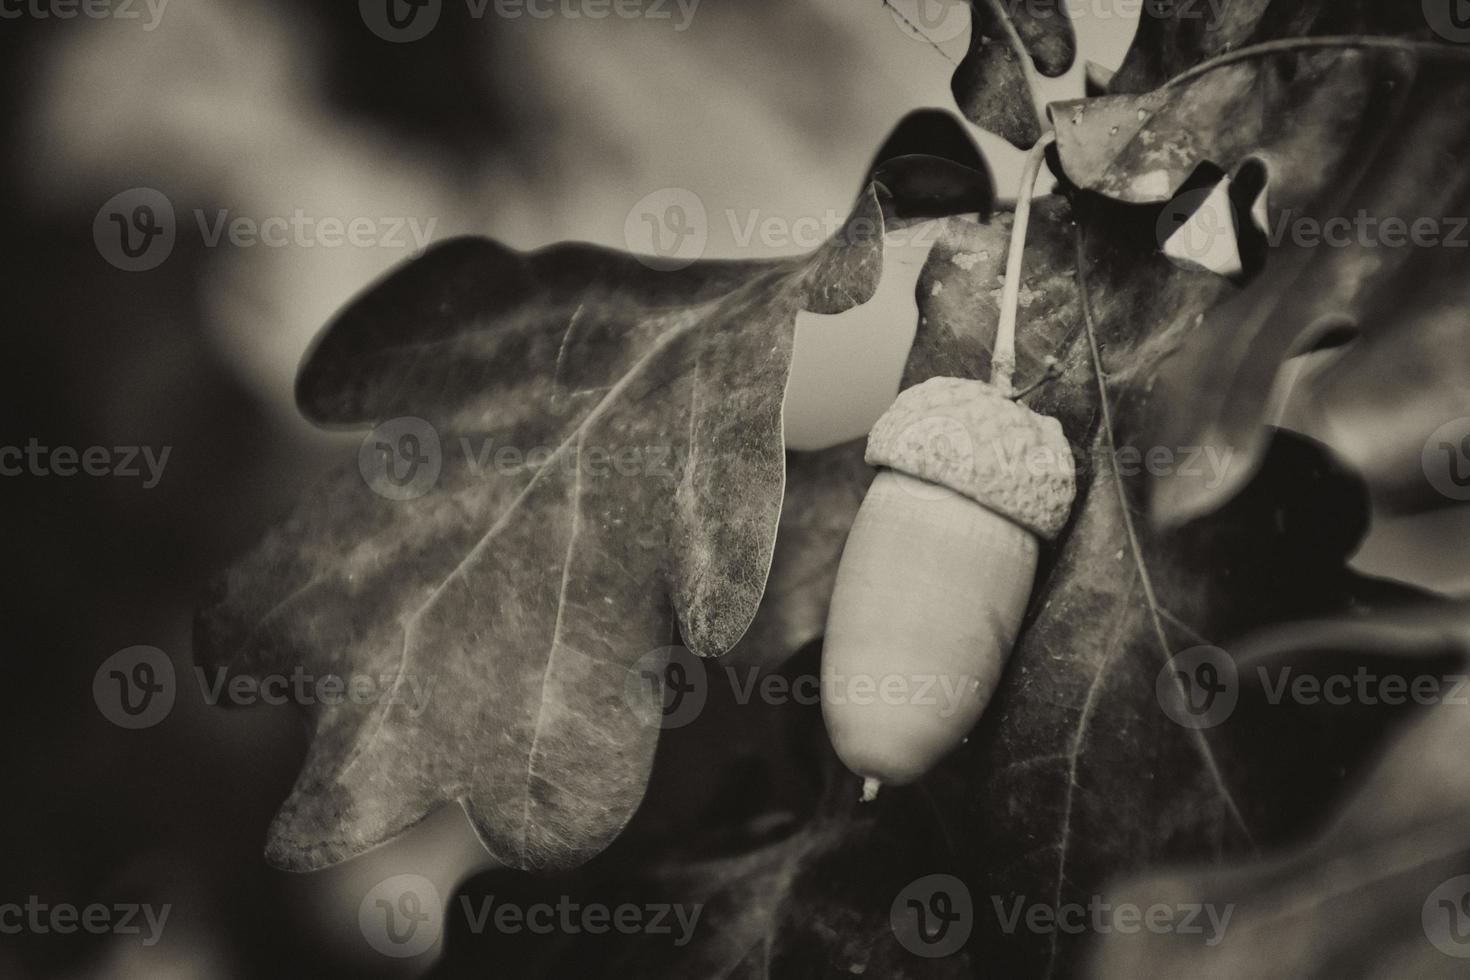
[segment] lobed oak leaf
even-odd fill
[[[885,226],[912,210],[989,210],[989,177],[943,159],[911,155],[881,162],[887,183],[868,184],[843,229],[816,253],[788,260],[696,262],[681,269],[587,245],[560,245],[525,256],[483,239],[460,239],[436,246],[356,299],[320,337],[297,379],[302,413],[320,425],[372,427],[355,463],[326,478],[291,517],[217,582],[196,620],[196,659],[253,674],[377,680],[378,696],[312,704],[313,735],[303,771],[269,832],[268,859],[298,871],[331,865],[385,841],[447,802],[459,802],[494,857],[515,868],[544,869],[578,864],[603,848],[624,825],[642,796],[657,739],[660,689],[649,684],[680,639],[703,656],[719,655],[735,645],[756,615],[772,559],[785,482],[782,401],[799,311],[835,312],[868,300],[881,277]]]

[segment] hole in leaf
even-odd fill
[[[1184,268],[1208,271],[1226,277],[1236,277],[1244,271],[1237,243],[1237,220],[1230,194],[1231,179],[1216,165],[1206,162],[1200,164],[1159,212],[1156,227],[1158,247],[1169,260]]]
[[[1343,347],[1355,341],[1360,334],[1360,328],[1353,322],[1341,317],[1334,317],[1324,319],[1311,327],[1304,333],[1293,350],[1293,356],[1301,356]]]
[[[1251,157],[1243,163],[1232,180],[1229,194],[1236,221],[1237,245],[1242,267],[1241,280],[1248,280],[1258,274],[1266,264],[1269,245],[1269,224],[1268,195],[1269,173],[1263,161]]]

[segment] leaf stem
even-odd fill
[[[1011,392],[1009,396],[1012,400],[1018,401],[1048,382],[1061,376],[1062,371],[1055,357],[1047,357],[1045,364],[1045,368],[1041,376],[1025,387]]]
[[[1026,235],[1028,230],[1034,186],[1047,148],[1055,142],[1055,133],[1049,130],[1027,153],[1015,209],[1000,310],[1000,316],[992,358],[991,384],[1007,397],[1011,394],[1013,377],[1016,365],[1015,338]]]

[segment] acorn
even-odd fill
[[[822,669],[822,710],[835,749],[847,768],[866,778],[865,797],[872,798],[879,783],[906,784],[917,779],[964,739],[987,705],[1018,635],[1032,588],[1041,540],[1052,540],[1066,524],[1075,490],[1073,458],[1058,420],[1031,411],[983,381],[936,377],[903,392],[870,432],[865,460],[880,469],[866,495],[846,541],[830,606]]]
[[[865,780],[863,798],[871,801],[882,783],[907,784],[919,778],[965,739],[989,702],[1020,631],[1033,586],[1041,541],[1052,541],[1067,523],[1075,492],[1075,462],[1059,421],[1020,404],[1011,388],[1016,304],[1030,195],[1024,193],[1018,204],[991,381],[937,377],[903,391],[870,431],[866,462],[879,468],[846,540],[829,611],[821,678],[823,713],[833,745],[846,766]],[[1028,170],[1032,183],[1044,144],[1038,144]]]

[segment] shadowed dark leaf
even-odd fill
[[[1466,896],[1470,894],[1470,786],[1464,775],[1464,748],[1470,738],[1470,710],[1461,699],[1447,699],[1431,708],[1419,708],[1411,726],[1396,739],[1325,830],[1307,844],[1241,867],[1177,869],[1122,883],[1107,894],[1109,903],[1179,907],[1204,906],[1229,914],[1223,935],[1164,933],[1109,934],[1100,942],[1088,975],[1106,980],[1151,976],[1187,976],[1203,980],[1354,977],[1373,978],[1451,978],[1465,975]],[[1311,648],[1374,653],[1383,651],[1385,638],[1418,637],[1419,643],[1389,642],[1394,657],[1455,655],[1450,671],[1417,672],[1409,681],[1432,680],[1438,693],[1464,687],[1464,662],[1470,651],[1470,613],[1463,604],[1440,603],[1413,609],[1385,623],[1377,618],[1325,621],[1248,641],[1238,652]]]
[[[963,952],[938,958],[923,957],[901,945],[889,922],[895,898],[916,878],[951,867],[953,828],[921,793],[897,791],[873,806],[855,806],[856,788],[827,743],[818,706],[787,698],[750,698],[751,681],[781,680],[787,692],[819,670],[815,644],[781,667],[757,671],[727,659],[706,662],[709,695],[697,719],[667,732],[660,746],[647,800],[617,843],[576,872],[534,877],[501,870],[468,881],[450,903],[446,956],[435,977],[480,977],[487,962],[506,980],[550,980],[576,976],[665,977],[683,980],[812,980],[862,975],[901,980],[959,980],[972,975]],[[559,929],[546,936],[476,927],[472,912],[503,904],[523,908],[560,902],[576,909],[663,906],[679,910],[693,928],[681,929],[675,912],[666,916],[670,931],[612,928],[600,934]],[[750,660],[774,663],[776,651],[758,651]]]
[[[1034,144],[1042,133],[1025,58],[1043,74],[1054,77],[1065,73],[1073,63],[1077,45],[1070,20],[1060,0],[1036,0],[1026,3],[1009,3],[1002,0],[971,0],[972,26],[969,50],[952,77],[951,90],[963,114],[972,122],[999,135],[1023,149]]]
[[[1470,132],[1462,108],[1470,94],[1470,53],[1440,45],[1367,40],[1350,44],[1236,52],[1150,93],[1065,104],[1055,108],[1060,157],[1070,181],[1129,203],[1163,202],[1206,160],[1234,173],[1259,159],[1266,168],[1269,224],[1265,271],[1250,288],[1212,310],[1163,372],[1163,406],[1151,431],[1160,444],[1211,446],[1234,459],[1228,477],[1211,486],[1165,474],[1158,480],[1151,506],[1157,519],[1176,524],[1216,507],[1249,480],[1264,451],[1261,424],[1274,407],[1271,394],[1281,364],[1331,331],[1351,327],[1359,337],[1299,381],[1294,396],[1310,400],[1331,425],[1315,431],[1369,479],[1376,498],[1401,509],[1453,504],[1470,496],[1455,478],[1462,439],[1470,435],[1463,394],[1470,385],[1464,314],[1467,302],[1465,232],[1458,218],[1470,208],[1470,182],[1458,162],[1470,148]]]
[[[1430,0],[1426,3],[1406,3],[1401,0],[1145,0],[1134,42],[1108,88],[1110,94],[1143,93],[1164,84],[1167,80],[1213,58],[1241,48],[1279,39],[1336,35],[1404,35],[1435,40],[1425,13],[1438,4],[1448,22],[1452,0]]]
[[[921,154],[945,158],[973,170],[988,172],[988,166],[970,134],[959,119],[953,113],[938,109],[919,109],[906,114],[896,125],[875,156],[872,170],[876,170],[882,163],[895,157]]]
[[[848,531],[874,472],[863,460],[865,440],[817,451],[787,453],[786,490],[771,570],[757,615],[740,641],[726,657],[740,663],[777,664],[823,634],[839,557]]]
[[[1400,599],[1406,592],[1351,576],[1342,564],[1367,525],[1362,483],[1336,466],[1310,441],[1278,435],[1271,463],[1246,495],[1208,521],[1176,533],[1153,533],[1135,517],[1147,478],[1144,424],[1157,408],[1152,393],[1163,358],[1196,326],[1203,311],[1234,288],[1215,276],[1178,269],[1156,254],[1148,215],[1086,198],[1078,229],[1064,205],[1041,202],[1028,246],[1026,288],[1036,289],[1017,329],[1055,357],[1061,374],[1028,397],[1031,405],[1061,419],[1079,461],[1079,495],[1072,522],[1038,576],[1027,626],[991,706],[955,764],[964,770],[967,806],[961,847],[977,909],[975,948],[1000,976],[1065,976],[1076,966],[1085,940],[1071,934],[1008,929],[997,911],[1017,901],[1051,907],[1086,901],[1110,876],[1172,858],[1218,858],[1291,836],[1317,816],[1358,755],[1380,735],[1381,724],[1320,731],[1293,718],[1273,718],[1268,740],[1243,721],[1207,733],[1175,724],[1161,707],[1155,684],[1174,653],[1219,642],[1255,625]],[[928,332],[952,351],[942,358],[918,343],[913,357],[949,371],[968,362],[980,372],[995,326],[984,314],[969,326]],[[936,249],[930,263],[945,287],[920,301],[926,317],[965,274]],[[1111,410],[1111,438],[1103,425],[1086,324],[1099,342]],[[1184,466],[1183,447],[1171,448],[1171,466]],[[1284,732],[1295,738],[1291,752],[1278,748]],[[1202,478],[1213,471],[1205,459],[1194,459]]]

